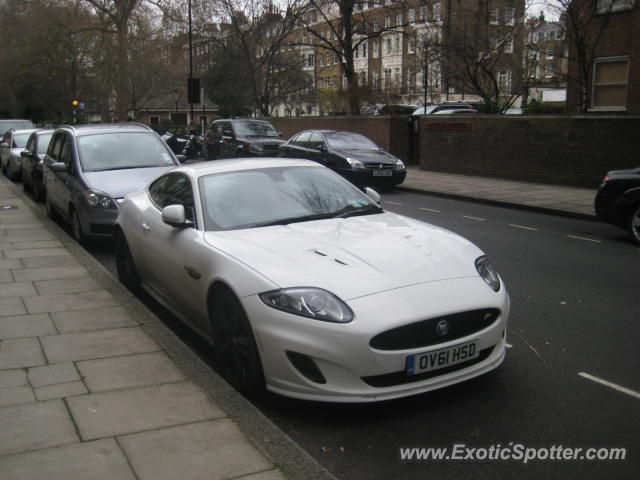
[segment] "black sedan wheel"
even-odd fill
[[[640,244],[640,203],[632,208],[628,221],[628,229],[630,233],[632,238],[636,243]]]
[[[214,339],[214,351],[221,373],[232,386],[242,393],[247,394],[257,394],[264,390],[265,381],[257,347],[248,319],[237,297],[227,288],[218,288],[212,295],[210,303],[210,318]]]
[[[118,230],[115,235],[115,254],[117,273],[119,281],[128,289],[135,294],[139,290],[140,284],[140,280],[132,255],[125,237],[122,231]]]

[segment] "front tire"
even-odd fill
[[[264,391],[265,381],[259,354],[250,323],[239,300],[231,290],[225,287],[220,287],[213,291],[209,304],[210,318],[214,340],[214,353],[222,375],[232,386],[242,393],[248,395],[255,395]]]
[[[640,244],[640,204],[636,204],[631,210],[627,223],[627,227],[632,239],[635,243]]]
[[[76,210],[72,208],[70,213],[72,234],[73,238],[80,244],[84,244],[86,240],[86,236],[83,231],[79,216]]]
[[[118,279],[127,289],[134,293],[138,293],[140,286],[140,280],[132,255],[125,237],[121,230],[117,230],[115,237],[115,255]]]

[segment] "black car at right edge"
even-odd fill
[[[605,177],[595,198],[595,210],[599,219],[628,230],[632,238],[636,243],[640,244],[640,167],[632,169],[609,171]]]

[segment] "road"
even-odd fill
[[[640,349],[637,344],[640,337],[640,249],[629,242],[624,231],[593,221],[575,219],[406,192],[389,192],[382,196],[385,209],[442,226],[468,237],[485,251],[499,271],[511,295],[512,309],[508,330],[509,350],[504,364],[493,373],[453,387],[407,399],[367,405],[343,405],[303,402],[268,394],[254,402],[260,410],[341,480],[499,478],[636,478],[640,470],[638,430],[640,422]],[[471,460],[449,461],[400,460],[400,449],[412,447],[451,447],[459,443],[471,448],[488,449],[493,445],[508,448],[511,442],[530,448],[575,447],[626,447],[627,461],[519,461]],[[173,322],[159,307],[151,305],[210,363],[206,346]],[[97,259],[114,271],[110,249],[100,245],[92,250]]]

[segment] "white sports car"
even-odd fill
[[[464,238],[432,225],[382,210],[377,193],[366,188],[366,194],[330,170],[311,161],[284,159],[241,159],[199,163],[179,167],[155,180],[146,190],[126,197],[117,219],[116,256],[119,279],[132,290],[142,287],[211,343],[222,373],[238,390],[249,393],[265,389],[295,398],[343,402],[377,401],[417,394],[466,380],[496,368],[504,360],[506,326],[510,303],[505,287],[482,251]]]

